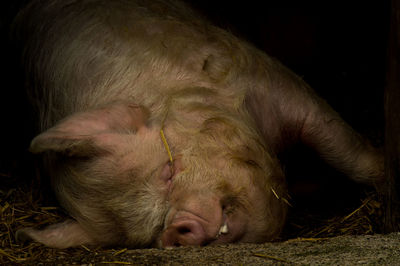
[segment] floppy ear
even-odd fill
[[[30,228],[26,228],[18,230],[15,235],[17,242],[25,242],[29,240],[33,240],[41,243],[49,247],[60,248],[60,249],[82,245],[86,244],[87,245],[94,244],[94,242],[84,230],[77,221],[70,219],[63,222],[51,225],[41,230]]]
[[[30,151],[34,153],[41,153],[47,151],[59,152],[69,156],[83,156],[97,153],[106,152],[106,147],[110,145],[117,145],[120,134],[137,132],[147,127],[145,124],[148,114],[144,108],[137,105],[124,102],[119,102],[104,107],[83,112],[76,113],[62,120],[53,127],[45,131],[33,139],[30,146]]]

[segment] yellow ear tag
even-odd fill
[[[163,142],[164,145],[169,157],[169,159],[172,165],[173,161],[173,160],[171,152],[168,144],[164,134],[163,129],[161,129],[160,132],[161,138]]]

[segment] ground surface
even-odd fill
[[[26,262],[22,264],[41,265],[69,265],[73,264],[82,265],[136,265],[140,264],[151,265],[222,265],[226,264],[235,265],[294,265],[298,264],[305,265],[354,265],[358,264],[379,265],[400,265],[400,232],[386,235],[344,236],[322,239],[294,239],[277,243],[253,244],[234,244],[209,247],[190,247],[176,248],[169,250],[148,249],[138,250],[85,250],[81,248],[84,252],[79,252],[80,256],[72,256],[68,255],[74,250],[53,250],[53,256],[39,260]]]

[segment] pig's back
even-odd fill
[[[24,30],[20,31],[26,38],[27,65],[35,88],[32,92],[33,99],[37,103],[42,122],[41,131],[72,113],[89,109],[118,100],[129,100],[149,108],[153,112],[161,111],[166,99],[181,89],[189,87],[205,87],[219,91],[220,99],[213,99],[217,102],[223,102],[229,105],[239,101],[243,95],[238,73],[243,77],[252,71],[247,62],[255,61],[249,59],[248,48],[231,35],[206,23],[183,4],[173,1],[151,1],[97,0],[69,1],[35,1],[20,17]],[[145,7],[142,2],[147,2]]]

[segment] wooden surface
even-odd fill
[[[399,231],[400,227],[400,205],[399,201],[400,183],[400,100],[400,0],[391,0],[391,7],[390,30],[388,47],[387,74],[387,81],[385,95],[385,115],[386,119],[385,136],[385,165],[386,185],[384,193],[384,198],[386,209],[384,220],[384,231],[388,232]]]

